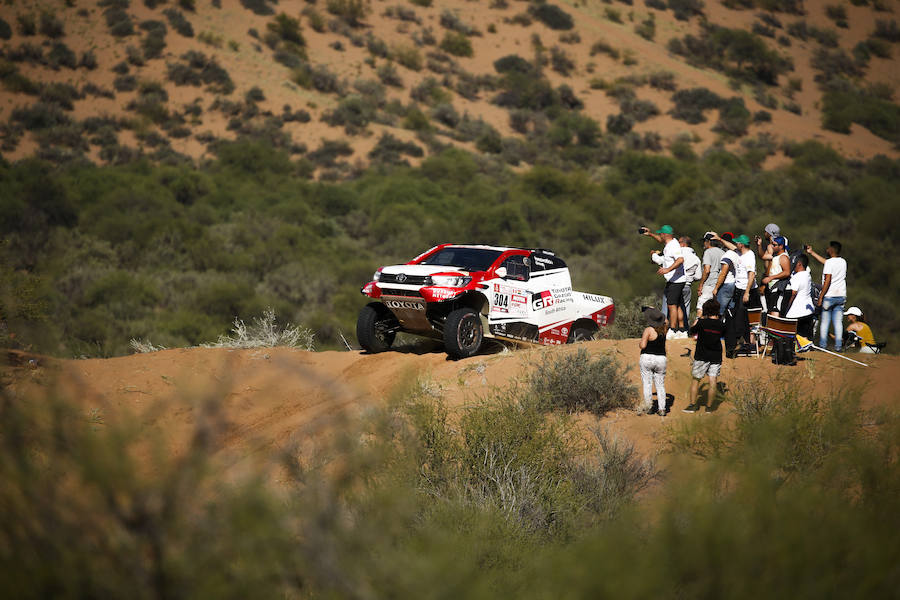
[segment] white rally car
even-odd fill
[[[443,340],[447,353],[454,358],[468,357],[479,351],[485,338],[539,344],[561,344],[591,339],[598,333],[599,327],[611,324],[614,317],[614,303],[610,297],[573,291],[569,271],[565,263],[550,250],[470,245],[442,244],[431,249],[405,264],[379,268],[371,281],[360,291],[375,301],[364,306],[358,317],[357,337],[361,347],[372,354],[390,349],[397,332],[401,331]]]

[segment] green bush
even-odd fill
[[[240,0],[241,5],[245,8],[252,11],[255,14],[263,16],[267,16],[276,13],[270,4],[270,0]]]
[[[440,44],[440,48],[451,55],[462,57],[472,57],[474,53],[472,45],[469,39],[463,34],[450,31],[446,33]]]
[[[134,34],[134,27],[130,15],[124,9],[116,7],[111,7],[104,10],[104,17],[112,35],[118,37],[126,37]]]
[[[676,105],[669,113],[675,118],[693,124],[701,123],[707,121],[703,111],[718,108],[722,103],[722,99],[716,94],[705,88],[693,88],[676,91],[671,98]]]
[[[38,31],[49,38],[54,39],[64,36],[65,32],[63,23],[53,12],[47,11],[41,11]]]
[[[171,27],[182,36],[191,38],[194,37],[194,31],[192,25],[186,18],[182,12],[174,8],[168,8],[162,12],[167,19]]]
[[[545,356],[539,366],[527,376],[528,391],[535,399],[539,408],[546,411],[559,410],[567,412],[590,412],[599,417],[614,409],[632,407],[637,396],[637,390],[627,379],[628,368],[623,369],[616,359],[609,355],[604,355],[594,358],[582,347],[575,352],[568,352],[553,358]]]
[[[326,8],[329,13],[338,17],[349,26],[354,28],[362,26],[362,22],[368,12],[366,5],[362,0],[327,0],[326,4]]]
[[[12,29],[8,22],[0,17],[0,39],[5,40],[9,40],[12,36]]]
[[[569,30],[573,28],[574,24],[572,17],[567,13],[555,5],[544,2],[536,3],[529,4],[528,13],[536,19],[540,21],[550,28],[556,30]]]

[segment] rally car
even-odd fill
[[[614,317],[614,303],[610,297],[573,291],[567,264],[550,250],[476,245],[442,244],[431,249],[405,264],[381,267],[360,291],[374,300],[361,309],[357,324],[357,338],[362,348],[371,353],[383,352],[390,348],[398,332],[406,332],[443,340],[446,351],[452,358],[465,358],[479,352],[485,337],[503,341],[552,345],[592,339],[599,331],[599,327],[611,324]]]

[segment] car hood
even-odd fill
[[[455,273],[453,272],[467,273],[468,272],[455,267],[438,265],[413,265],[406,264],[400,265],[385,266],[381,269],[381,273],[394,275],[402,273],[407,275],[420,276],[432,275],[438,273]]]

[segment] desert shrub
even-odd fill
[[[476,29],[463,22],[455,12],[449,10],[445,10],[441,13],[439,22],[441,26],[452,31],[454,31],[466,36],[480,35]]]
[[[167,77],[177,85],[189,85],[197,87],[205,84],[213,93],[229,94],[234,91],[234,84],[226,70],[212,57],[208,57],[203,53],[191,50],[182,55],[180,59],[187,62],[167,63]]]
[[[300,47],[303,47],[307,44],[300,30],[300,23],[298,19],[291,17],[284,13],[280,13],[271,21],[267,25],[267,30],[273,33],[281,40]]]
[[[454,130],[460,123],[461,117],[459,113],[451,103],[447,102],[443,102],[434,106],[434,107],[431,111],[431,117],[440,123]]]
[[[714,127],[714,130],[731,136],[741,136],[746,134],[751,120],[751,113],[746,107],[742,98],[735,97],[723,101],[719,107],[719,120]]]
[[[761,110],[753,113],[753,123],[766,123],[772,121],[772,115],[769,111]]]
[[[39,96],[41,101],[50,104],[55,104],[67,110],[72,110],[74,107],[74,101],[84,98],[84,94],[69,83],[55,82],[53,83],[45,84],[41,87]]]
[[[114,73],[121,75],[128,74],[131,70],[129,66],[127,61],[120,61],[114,65],[111,69]]]
[[[684,21],[696,16],[703,16],[703,10],[704,4],[703,0],[668,0],[668,4],[676,19]]]
[[[96,56],[93,51],[89,50],[83,52],[81,58],[78,63],[78,66],[84,68],[88,70],[94,70],[98,67],[98,62]]]
[[[857,123],[867,128],[875,134],[896,144],[900,143],[900,106],[869,91],[851,87],[840,90],[829,90],[823,94],[823,128],[849,134],[851,123]]]
[[[647,8],[651,8],[656,10],[665,11],[668,7],[665,0],[645,0],[645,5]]]
[[[47,36],[48,38],[55,39],[64,36],[65,34],[63,22],[52,12],[46,10],[41,12],[38,30],[43,35]]]
[[[47,59],[48,65],[55,69],[61,67],[65,67],[71,69],[76,69],[78,65],[77,55],[63,42],[53,42],[50,50],[47,54]]]
[[[751,31],[756,34],[766,37],[774,39],[776,35],[775,29],[758,22],[756,22],[751,26]]]
[[[166,46],[165,35],[153,30],[152,32],[148,32],[141,42],[141,48],[145,59],[148,60],[161,57],[162,53]]]
[[[182,36],[187,37],[194,37],[194,31],[192,25],[186,18],[182,12],[174,8],[168,8],[162,12],[167,19],[171,27]]]
[[[654,88],[667,91],[675,91],[678,87],[676,82],[674,73],[667,71],[659,71],[649,74],[648,81],[649,85]]]
[[[551,68],[562,75],[568,77],[576,67],[575,62],[566,51],[557,46],[553,46],[550,53],[551,55],[550,60]]]
[[[245,101],[249,103],[261,102],[265,100],[265,95],[262,89],[257,86],[253,86],[246,92],[245,97]]]
[[[392,62],[388,62],[381,65],[377,68],[376,73],[379,79],[384,85],[393,87],[402,88],[404,87],[404,83],[396,68]]]
[[[401,65],[413,71],[420,71],[423,66],[423,59],[421,54],[416,47],[403,44],[395,44],[391,50],[391,55],[394,60]]]
[[[35,96],[41,92],[43,86],[20,73],[18,69],[10,63],[0,60],[0,79],[4,88],[9,91],[15,93],[22,93]]]
[[[463,34],[451,31],[448,31],[445,35],[440,44],[440,48],[451,55],[463,57],[471,57],[474,53],[471,41]]]
[[[136,66],[143,66],[145,63],[143,53],[134,46],[128,45],[126,48],[126,61],[130,64]]]
[[[37,131],[35,137],[40,147],[59,146],[83,152],[88,150],[89,146],[88,142],[83,135],[80,125],[73,123],[58,125]]]
[[[374,36],[370,32],[366,39],[366,45],[367,49],[372,56],[383,58],[387,58],[389,55],[389,49],[387,44],[382,40]]]
[[[421,147],[412,142],[405,142],[388,133],[384,133],[379,139],[376,145],[368,154],[369,159],[376,163],[382,164],[399,165],[409,166],[409,162],[403,156],[424,157],[424,152]]]
[[[255,317],[249,326],[242,320],[235,317],[231,331],[233,335],[222,335],[213,343],[203,344],[204,347],[216,347],[240,349],[254,348],[283,347],[295,348],[310,351],[315,351],[314,332],[302,326],[290,324],[281,325],[277,321],[274,308],[267,308],[261,317]]]
[[[701,123],[707,121],[703,111],[717,108],[721,105],[722,99],[716,94],[705,88],[692,88],[677,91],[672,97],[675,107],[669,112],[674,118],[685,121],[691,124]]]
[[[529,393],[533,395],[542,410],[562,410],[566,412],[590,412],[601,418],[610,410],[632,407],[638,391],[629,381],[627,376],[628,368],[623,368],[612,355],[603,355],[594,358],[582,347],[575,352],[569,352],[555,357],[545,356],[538,368],[527,375],[526,382]]]
[[[130,16],[124,9],[116,7],[110,7],[103,12],[107,25],[112,35],[118,37],[126,37],[134,34],[134,26]]]
[[[114,78],[113,85],[114,89],[119,92],[127,92],[134,91],[137,87],[137,78],[133,75],[120,75]]]
[[[41,46],[25,42],[21,44],[17,47],[6,49],[6,56],[9,61],[16,62],[27,62],[32,63],[45,64],[45,58]]]
[[[112,99],[116,96],[113,91],[102,87],[90,82],[88,82],[83,86],[82,91],[83,94],[98,97],[104,97]]]
[[[387,7],[382,15],[389,18],[395,18],[402,21],[411,22],[419,24],[421,23],[421,19],[419,19],[413,9],[399,5],[395,5],[397,6]]]
[[[354,152],[352,148],[348,142],[344,140],[323,140],[321,146],[308,154],[307,157],[312,163],[319,167],[328,168],[333,168],[337,166],[336,160],[340,157],[351,156]]]
[[[555,5],[543,2],[539,3],[534,3],[530,4],[528,11],[531,16],[545,24],[549,28],[557,30],[568,30],[572,29],[574,25],[572,17],[567,13]]]
[[[493,64],[496,71],[502,74],[513,72],[525,74],[532,74],[535,70],[534,66],[527,60],[515,54],[511,54],[496,60]]]
[[[12,29],[8,22],[4,19],[0,17],[0,39],[5,40],[9,40],[12,36]]]
[[[802,115],[802,108],[800,104],[794,101],[790,100],[791,101],[782,101],[782,108],[788,111],[798,115]]]
[[[363,0],[326,0],[326,8],[329,13],[339,18],[350,27],[358,27],[362,26],[362,22],[367,14],[368,10]]]
[[[621,24],[623,23],[621,14],[620,10],[609,7],[604,9],[604,14],[605,18],[612,22],[616,23]]]
[[[779,76],[793,69],[793,65],[790,59],[769,48],[761,37],[748,31],[705,24],[699,37],[689,34],[681,38],[672,38],[669,42],[669,50],[684,57],[691,64],[717,69],[737,79],[753,82],[759,81],[768,85],[776,85]]]
[[[823,85],[837,78],[857,78],[863,75],[866,63],[861,63],[858,58],[852,56],[843,49],[837,49],[817,48],[814,52],[810,62],[811,66],[819,72],[815,75],[815,80]]]
[[[872,55],[880,58],[890,59],[892,55],[892,51],[890,43],[878,38],[871,37],[866,40],[857,43],[852,52],[854,57],[859,62],[867,63]]]
[[[656,30],[656,22],[653,14],[651,13],[646,19],[639,24],[635,26],[634,31],[640,36],[650,41],[654,41]]]
[[[23,36],[34,36],[37,31],[37,21],[35,15],[30,12],[28,13],[21,13],[17,14],[17,22],[19,33]]]
[[[70,117],[57,105],[38,101],[28,106],[14,108],[10,115],[10,121],[19,123],[28,130],[37,131],[55,127],[68,125],[71,121]]]
[[[449,102],[451,99],[450,94],[446,91],[438,80],[431,76],[424,78],[421,83],[410,90],[410,97],[416,101],[431,105],[438,103]]]
[[[333,126],[343,126],[347,135],[356,135],[375,119],[376,113],[376,106],[360,95],[352,94],[343,99],[336,107],[323,115],[322,120]]]
[[[623,135],[631,131],[634,124],[634,120],[631,116],[619,113],[621,114],[610,115],[607,117],[606,126],[608,132],[617,135]]]
[[[571,44],[578,44],[582,41],[580,34],[576,31],[571,31],[564,33],[560,34],[559,39],[560,43]]]
[[[240,0],[241,5],[255,14],[263,16],[268,16],[276,13],[270,3],[270,0]]]
[[[601,40],[596,42],[591,46],[590,53],[591,56],[602,53],[606,54],[617,61],[620,55],[619,51],[606,42]]]
[[[660,114],[658,107],[652,101],[646,100],[642,100],[634,98],[625,100],[620,103],[621,113],[627,115],[632,118],[637,122],[643,122],[652,117]]]
[[[306,16],[309,27],[318,33],[323,33],[326,29],[326,22],[324,16],[310,5],[309,7],[304,8],[300,13]]]
[[[900,27],[898,27],[897,21],[893,19],[889,21],[880,19],[876,19],[875,24],[875,29],[872,36],[893,43],[900,42]]]
[[[825,6],[825,13],[828,18],[834,21],[837,26],[843,28],[848,28],[847,15],[846,7],[839,4],[830,4]]]
[[[196,0],[178,0],[178,5],[184,10],[188,12],[196,12]]]

